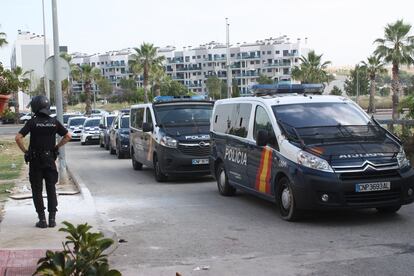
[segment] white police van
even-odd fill
[[[243,190],[268,200],[278,202],[282,219],[293,220],[298,218],[302,210],[336,208],[376,208],[380,212],[397,212],[403,204],[413,203],[414,171],[407,160],[399,139],[383,128],[357,105],[346,97],[315,95],[322,88],[317,85],[255,85],[256,96],[221,100],[215,102],[210,130],[211,141],[210,164],[212,174],[216,177],[219,191],[224,196],[234,195],[237,188]]]
[[[155,98],[153,103],[135,105],[131,107],[130,114],[130,149],[132,161],[132,165],[135,170],[141,170],[143,165],[154,168],[155,179],[160,182],[167,180],[170,175],[190,174],[192,175],[196,174],[201,175],[210,174],[209,161],[209,139],[210,119],[214,103],[197,96],[185,97],[160,96]]]

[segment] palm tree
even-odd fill
[[[361,66],[367,73],[370,79],[370,93],[369,102],[368,113],[375,113],[376,110],[375,105],[376,83],[376,78],[378,74],[382,74],[387,72],[387,71],[384,67],[385,65],[378,56],[374,55],[373,55],[367,58],[368,62],[362,61],[362,66]]]
[[[330,61],[326,61],[322,63],[322,55],[317,55],[313,50],[308,53],[307,57],[303,56],[300,59],[301,63],[300,66],[295,66],[292,70],[292,77],[293,79],[301,81],[301,83],[329,83],[331,80],[331,76],[326,72],[327,66],[332,63]]]
[[[164,56],[157,56],[157,49],[151,44],[147,43],[143,43],[139,48],[134,48],[135,53],[131,55],[131,59],[129,63],[132,72],[137,76],[143,73],[144,91],[144,102],[148,102],[149,79],[149,75],[151,72],[152,68],[157,66],[161,66],[165,58]]]
[[[86,103],[85,111],[87,115],[90,115],[92,110],[91,103],[91,96],[92,84],[102,78],[102,74],[100,70],[100,69],[91,66],[91,65],[87,64],[83,64],[72,71],[73,78],[77,80],[82,81],[84,88],[86,99],[85,103]]]
[[[161,85],[165,80],[166,82],[166,75],[163,67],[161,66],[154,66],[151,71],[150,75],[150,79],[153,84],[154,89],[155,93],[155,96],[160,96],[161,94]]]
[[[18,94],[19,90],[24,90],[28,88],[30,84],[30,79],[26,76],[32,72],[30,71],[23,71],[22,67],[17,66],[17,67],[11,70],[11,77],[9,81],[11,81],[14,92],[15,110],[15,123],[18,123],[19,117],[19,105]]]
[[[72,84],[73,76],[68,76],[70,77],[62,81],[63,101],[63,112],[65,112],[67,111],[67,107],[69,100],[70,90],[72,86]],[[77,65],[72,63],[71,64],[72,56],[64,52],[60,54],[60,58],[61,57],[66,60],[69,64],[70,70],[71,75],[72,73],[78,69]]]
[[[414,63],[413,57],[414,51],[414,36],[408,35],[411,29],[411,25],[403,23],[403,20],[397,20],[394,24],[387,24],[384,30],[384,38],[379,38],[373,42],[377,44],[377,48],[373,53],[384,59],[385,62],[392,64],[392,102],[393,112],[392,116],[393,120],[399,119],[399,115],[398,108],[401,89],[399,78],[399,69],[400,65],[410,65]]]
[[[4,32],[0,32],[0,48],[9,43],[7,41],[6,38],[6,34]]]

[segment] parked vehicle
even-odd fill
[[[96,118],[92,117],[86,119],[83,125],[83,127],[81,135],[81,144],[84,145],[91,143],[99,143],[99,136],[100,130],[99,128],[100,118]]]
[[[103,116],[102,117],[100,123],[100,142],[99,140],[100,147],[104,147],[107,150],[109,150],[109,129],[113,121],[116,116],[114,115],[108,114]]]
[[[115,154],[120,159],[130,156],[130,127],[129,129],[130,121],[130,116],[128,115],[120,114],[114,119],[110,129],[109,130],[109,146],[110,154]]]
[[[209,166],[209,148],[210,140],[209,131],[210,119],[213,106],[213,102],[205,100],[199,97],[190,97],[178,98],[165,96],[155,98],[153,103],[135,105],[131,107],[131,149],[132,165],[135,170],[141,170],[143,165],[154,168],[155,179],[158,181],[166,181],[170,175],[189,174],[205,175],[210,173]]]
[[[26,113],[21,113],[20,115],[19,122],[23,124],[24,124],[29,120],[32,118],[32,113],[28,112]]]
[[[68,122],[69,118],[74,117],[80,116],[80,114],[78,113],[67,113],[63,114],[63,122],[65,127],[69,126],[68,125]]]
[[[257,86],[258,96],[218,100],[214,108],[211,126],[211,148],[210,163],[212,174],[216,176],[219,193],[226,196],[232,196],[239,189],[271,201],[277,202],[282,219],[293,220],[299,218],[302,210],[346,208],[375,208],[382,213],[389,213],[398,211],[402,205],[412,203],[414,199],[414,171],[406,157],[400,140],[382,127],[356,104],[347,98],[335,96],[309,95],[316,85],[266,86]]]
[[[67,125],[72,137],[72,140],[80,140],[84,122],[88,118],[83,116],[82,116],[78,116],[76,117],[72,117],[68,119],[68,121]]]

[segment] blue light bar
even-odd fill
[[[195,96],[158,96],[153,99],[153,101],[154,103],[159,102],[180,101],[187,100],[204,100],[206,99],[205,96],[197,95],[193,95]]]
[[[301,84],[281,83],[276,84],[257,84],[252,86],[251,89],[255,95],[259,96],[263,95],[282,94],[287,94],[294,93],[303,94],[307,93],[322,94],[324,88],[324,84]]]

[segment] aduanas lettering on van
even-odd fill
[[[234,147],[226,146],[225,152],[225,156],[224,158],[230,161],[240,165],[247,165],[247,153],[242,151],[239,149]]]
[[[374,157],[378,157],[385,156],[385,154],[383,153],[366,153],[364,154],[342,154],[338,157],[341,159],[350,158],[361,158]]]

